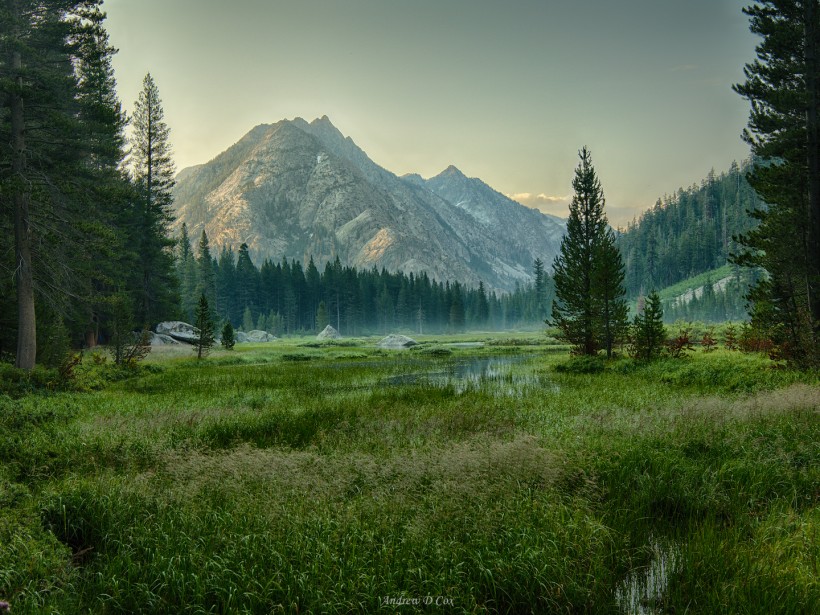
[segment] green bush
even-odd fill
[[[554,369],[560,373],[575,374],[592,374],[604,372],[606,362],[604,357],[598,356],[574,356],[565,362],[556,364]]]

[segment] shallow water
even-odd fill
[[[630,615],[654,615],[662,612],[660,605],[669,582],[669,576],[673,574],[679,559],[679,550],[675,544],[664,544],[652,537],[649,542],[653,552],[653,557],[647,566],[633,569],[619,585],[616,590],[615,597],[621,611]]]
[[[521,394],[525,388],[537,386],[541,387],[545,386],[554,387],[552,383],[545,382],[547,378],[519,369],[513,369],[516,365],[532,359],[532,355],[519,355],[521,356],[479,357],[458,360],[445,365],[435,365],[436,369],[417,369],[424,364],[408,365],[408,372],[380,379],[379,384],[387,386],[421,385],[444,388],[451,387],[458,393],[481,389],[488,390],[494,394],[506,396],[516,396]]]

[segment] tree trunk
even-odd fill
[[[820,136],[818,128],[818,107],[820,103],[818,89],[820,78],[820,63],[818,63],[818,47],[820,47],[820,27],[818,27],[818,11],[817,0],[804,0],[805,28],[805,51],[807,102],[806,120],[808,147],[808,176],[809,192],[808,196],[809,206],[808,235],[809,275],[808,286],[810,311],[815,323],[820,322]]]
[[[22,61],[20,52],[15,50],[12,54],[12,70],[17,74],[15,87],[9,98],[11,115],[13,193],[16,270],[15,275],[18,309],[18,318],[16,367],[29,370],[34,367],[36,359],[36,324],[31,246],[32,245],[29,208],[30,200],[30,191],[25,177],[26,161],[25,126],[23,101]]]

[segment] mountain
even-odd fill
[[[373,162],[352,140],[339,132],[326,116],[309,123],[300,118],[255,127],[238,142],[206,164],[184,169],[178,174],[175,195],[177,226],[186,223],[193,238],[205,229],[213,246],[247,244],[254,261],[314,258],[318,266],[339,256],[342,263],[360,268],[378,268],[409,273],[427,272],[435,280],[456,280],[474,287],[482,280],[489,288],[505,291],[531,279],[533,261],[539,257],[549,266],[558,250],[565,222],[526,208],[497,193],[477,179],[469,179],[452,167],[430,181],[406,176],[402,179]]]
[[[421,180],[424,186],[448,202],[466,212],[477,222],[487,228],[493,230],[518,249],[528,253],[531,262],[538,255],[557,252],[565,229],[566,221],[524,206],[496,191],[479,179],[467,177],[453,165],[429,180]],[[419,183],[420,176],[405,176],[410,182]],[[552,258],[546,260],[542,257],[547,267],[551,266]]]

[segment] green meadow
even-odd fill
[[[417,338],[422,344],[405,352],[379,350],[373,338],[322,344],[303,338],[216,352],[197,362],[189,349],[157,348],[138,369],[123,372],[87,353],[70,377],[39,369],[28,375],[0,366],[0,600],[9,601],[12,613],[367,613],[378,612],[535,613],[820,613],[820,380],[816,374],[789,371],[761,356],[719,350],[645,364],[630,360],[580,361],[540,333]]]

